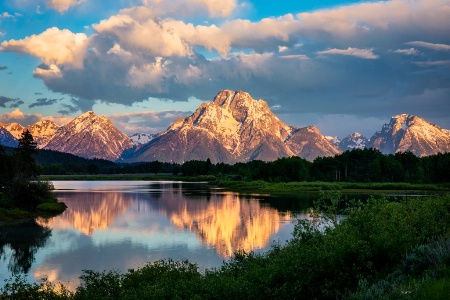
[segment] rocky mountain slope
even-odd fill
[[[53,137],[60,126],[59,126],[53,122],[48,120],[43,120],[33,124],[26,127],[24,128],[29,130],[29,131],[32,135],[34,140],[37,144],[38,149],[39,148],[44,148],[47,144]]]
[[[369,141],[366,137],[361,134],[357,132],[354,132],[343,139],[339,142],[338,146],[341,151],[345,151],[355,149],[362,149],[366,148],[369,142]]]
[[[166,131],[160,134],[148,143],[124,154],[122,158],[126,161],[148,161],[152,160],[182,162],[195,159],[202,160],[209,158],[213,162],[220,162],[231,163],[258,159],[268,161],[283,157],[297,155],[311,160],[318,156],[332,155],[339,153],[338,149],[328,142],[316,128],[300,129],[286,125],[271,112],[266,102],[262,100],[255,100],[247,93],[240,91],[223,90],[219,93],[212,102],[204,103],[190,116],[176,120]]]
[[[388,154],[393,153],[410,151],[418,156],[425,156],[439,153],[450,152],[450,134],[448,130],[442,129],[438,126],[430,123],[419,117],[413,115],[401,114],[392,117],[390,123],[383,125],[382,130],[375,133],[370,140],[368,147],[379,149],[383,153]]]
[[[122,153],[126,149],[133,147],[133,143],[130,138],[120,131],[105,117],[100,117],[96,115],[91,110],[74,119],[66,125],[59,128],[51,139],[44,148],[72,154],[87,158],[97,158],[109,160],[116,160]]]
[[[286,145],[294,152],[296,156],[312,161],[319,156],[333,156],[341,152],[339,149],[324,136],[322,135],[317,127],[315,125],[303,128],[293,128],[291,135],[286,141]]]
[[[4,146],[13,147],[17,147],[18,145],[18,140],[5,128],[0,126],[0,145]]]
[[[14,123],[5,124],[1,127],[4,127],[9,132],[17,139],[19,139],[21,136],[24,129],[24,127],[18,123],[16,122],[12,122]]]

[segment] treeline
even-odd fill
[[[281,158],[271,162],[266,162],[258,160],[230,165],[222,163],[213,164],[209,161],[190,161],[182,164],[182,173],[186,176],[206,175],[227,176],[232,176],[236,179],[253,180],[261,180],[272,182],[315,181],[340,182],[400,182],[423,183],[433,183],[450,182],[450,153],[440,154],[420,158],[409,152],[385,155],[376,149],[354,149],[332,157],[320,157],[311,162],[297,157]]]
[[[315,181],[338,182],[392,182],[433,183],[450,182],[450,153],[440,154],[419,158],[410,152],[406,152],[386,155],[375,149],[354,149],[332,157],[319,157],[312,162],[296,157],[281,158],[270,162],[256,160],[244,163],[236,163],[232,165],[223,163],[214,164],[208,159],[204,161],[196,160],[188,161],[182,164],[155,161],[138,163],[117,163],[100,159],[88,159],[65,153],[48,150],[40,150],[34,155],[41,175],[105,174],[132,174],[145,173],[168,174],[188,176],[213,175],[219,178],[224,177],[246,180],[263,180],[269,182]]]
[[[178,174],[181,169],[181,165],[172,163],[168,163],[156,161],[137,163],[130,163],[126,164],[122,163],[116,163],[108,160],[100,159],[89,159],[66,153],[51,150],[37,149],[33,156],[36,161],[40,174],[45,175],[63,175],[96,174],[126,174],[149,173],[153,173],[157,174],[162,173]],[[12,153],[14,148],[10,148],[6,151]]]

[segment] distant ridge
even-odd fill
[[[405,152],[409,151],[420,157],[439,153],[450,152],[450,134],[448,130],[442,129],[438,126],[430,123],[421,118],[414,115],[401,114],[392,117],[389,123],[383,125],[382,130],[375,133],[371,138],[368,147],[378,149],[385,154],[389,154],[399,152]]]

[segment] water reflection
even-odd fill
[[[268,248],[273,239],[284,241],[290,238],[293,226],[291,222],[292,216],[290,210],[282,211],[274,207],[266,197],[256,196],[240,196],[234,193],[207,190],[204,185],[173,182],[121,182],[54,182],[58,199],[66,203],[68,207],[64,213],[49,220],[39,219],[25,226],[3,231],[0,237],[2,249],[1,256],[4,261],[4,253],[16,254],[9,265],[10,271],[30,272],[35,277],[29,281],[37,281],[46,276],[51,281],[60,281],[73,287],[79,284],[78,278],[84,269],[99,271],[110,270],[125,272],[129,269],[142,267],[148,262],[170,258],[176,260],[187,259],[199,265],[200,269],[218,267],[236,251],[242,249],[247,251]],[[2,247],[7,244],[13,245],[14,230],[30,234],[16,244],[31,242],[22,250],[16,250],[19,246]],[[6,274],[6,268],[0,260],[0,274]]]
[[[226,258],[230,257],[235,251],[241,250],[249,251],[263,248],[270,243],[270,237],[279,230],[281,221],[291,219],[290,213],[282,214],[278,213],[275,209],[261,206],[259,201],[255,199],[244,200],[234,193],[216,194],[216,195],[209,194],[201,197],[182,197],[182,199],[175,194],[171,197],[165,197],[161,204],[161,208],[168,216],[173,224],[180,228],[187,229],[195,233],[198,238],[204,243],[214,247],[219,255]]]
[[[75,194],[71,193],[63,193],[59,194],[59,200],[66,203],[68,207],[64,213],[57,217],[47,220],[38,219],[38,224],[47,225],[52,228],[63,229],[72,227],[86,235],[91,235],[96,230],[108,228],[117,216],[123,213],[132,204],[134,199],[132,194],[116,192],[80,192]]]
[[[51,229],[47,227],[39,225],[35,220],[28,220],[20,222],[0,224],[0,258],[5,263],[8,259],[7,268],[13,274],[24,273],[28,273],[35,259],[35,255],[39,248],[43,247],[48,239],[51,235]]]

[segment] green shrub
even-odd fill
[[[67,207],[65,204],[66,203],[59,202],[53,203],[55,202],[51,202],[49,203],[42,203],[37,206],[37,211],[41,213],[58,214],[63,212]]]

